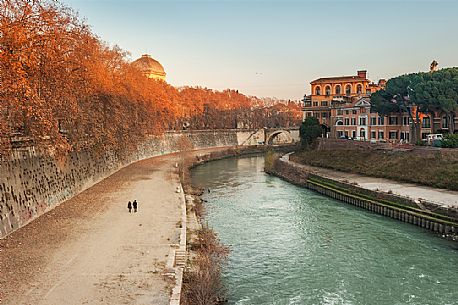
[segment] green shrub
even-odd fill
[[[300,127],[300,135],[301,143],[303,146],[307,146],[311,144],[316,141],[317,138],[322,135],[322,129],[317,118],[313,117],[307,117],[303,122]]]
[[[446,134],[445,136],[444,134],[444,139],[442,141],[442,147],[449,148],[458,148],[458,134]]]

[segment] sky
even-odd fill
[[[294,0],[199,0],[142,0],[61,0],[75,10],[91,27],[93,32],[109,45],[117,45],[130,53],[130,60],[134,60],[144,54],[149,54],[163,65],[167,74],[167,82],[175,86],[198,86],[221,90],[226,88],[235,89],[247,95],[297,100],[310,93],[310,82],[319,77],[355,75],[357,70],[367,70],[369,79],[375,81],[411,72],[428,71],[430,62],[437,60],[440,68],[458,66],[458,0]]]

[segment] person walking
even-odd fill
[[[133,202],[133,206],[134,212],[137,212],[137,202],[135,199]]]
[[[129,201],[127,207],[129,211],[130,214],[132,209],[132,205],[131,201]]]

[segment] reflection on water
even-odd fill
[[[263,157],[218,160],[196,168],[192,172],[193,184],[212,190],[204,196],[207,202],[207,221],[218,233],[222,241],[231,247],[230,258],[224,274],[224,280],[230,292],[230,304],[429,304],[458,304],[458,255],[455,243],[443,240],[417,227],[385,218],[298,187],[263,173]]]

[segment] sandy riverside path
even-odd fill
[[[168,304],[171,284],[161,275],[172,243],[178,243],[179,235],[178,223],[180,219],[180,195],[174,192],[179,183],[177,171],[173,166],[176,161],[176,154],[148,159],[137,162],[124,168],[44,215],[0,241],[0,304],[23,305],[124,304]],[[127,202],[134,199],[139,202],[139,212],[130,214],[127,210]],[[194,151],[187,155],[198,155],[225,148]]]

